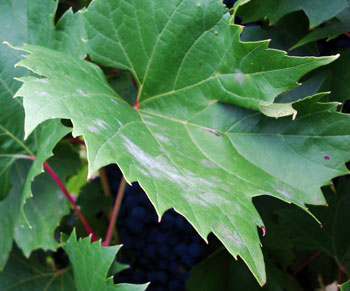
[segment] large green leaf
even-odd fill
[[[300,77],[308,71],[331,62],[332,58],[306,58],[288,57],[284,52],[268,49],[268,41],[252,43],[242,43],[239,39],[242,27],[233,24],[231,17],[220,1],[210,1],[176,0],[155,2],[151,0],[117,1],[105,0],[107,1],[93,1],[83,16],[86,22],[89,56],[98,63],[108,67],[116,67],[130,70],[139,84],[138,101],[142,108],[147,108],[155,112],[166,110],[173,112],[173,117],[190,117],[195,111],[180,112],[173,108],[169,108],[169,103],[188,103],[191,99],[196,98],[196,110],[205,107],[209,101],[215,99],[219,101],[265,112],[264,107],[272,104],[277,95],[296,86]],[[291,115],[295,112],[287,110],[283,115]],[[275,115],[269,110],[269,115],[280,116],[279,112]]]
[[[320,186],[328,184],[332,177],[349,173],[343,163],[349,159],[344,153],[349,153],[350,137],[350,116],[334,112],[335,104],[317,104],[313,98],[292,105],[299,111],[298,118],[292,122],[292,118],[273,119],[256,112],[241,108],[222,104],[214,100],[208,100],[205,107],[198,107],[198,102],[192,98],[180,103],[175,99],[165,100],[163,108],[148,108],[142,106],[136,111],[111,89],[105,79],[101,70],[94,64],[79,60],[65,54],[34,46],[25,46],[25,50],[31,53],[19,63],[48,78],[40,79],[33,77],[22,78],[24,84],[17,94],[23,96],[26,112],[26,132],[30,132],[39,124],[48,118],[65,118],[73,120],[73,136],[83,136],[87,146],[90,175],[104,165],[117,162],[129,182],[138,180],[149,196],[159,215],[172,207],[187,218],[204,239],[212,230],[234,256],[241,255],[261,284],[265,281],[264,266],[256,227],[263,224],[251,201],[254,196],[269,195],[294,203],[304,208],[304,203],[325,204]]]
[[[10,194],[4,200],[0,202],[0,233],[7,234],[0,237],[1,266],[2,269],[6,262],[14,240],[27,257],[32,251],[41,248],[45,250],[57,250],[58,244],[54,238],[54,232],[62,217],[69,213],[70,205],[61,192],[51,176],[45,173],[38,176],[32,184],[32,188],[34,197],[28,200],[24,207],[24,211],[31,225],[23,225],[20,219],[21,202],[23,189],[26,183],[26,177],[33,162],[26,160],[15,161],[10,180],[14,186],[11,190]],[[59,147],[55,152],[56,156],[50,159],[49,163],[63,181],[70,174],[77,168],[77,156],[65,147]]]
[[[49,174],[45,173],[37,177],[32,184],[33,198],[28,200],[24,207],[24,211],[28,220],[30,221],[30,226],[17,224],[15,228],[15,241],[27,258],[32,251],[41,248],[45,250],[56,250],[59,245],[54,237],[54,231],[59,224],[63,216],[68,214],[70,210],[70,204]],[[73,174],[79,168],[79,158],[77,153],[69,149],[68,145],[65,146],[61,145],[54,151],[54,156],[48,162],[60,179],[64,182],[68,176]]]
[[[6,41],[19,45],[26,43],[34,43],[69,52],[78,57],[85,55],[84,44],[81,38],[84,32],[82,23],[78,15],[73,15],[70,10],[65,14],[55,27],[54,18],[57,2],[50,0],[33,0],[29,1],[17,0],[0,1],[0,131],[0,199],[4,199],[11,187],[9,178],[12,166],[15,160],[24,156],[36,156],[29,171],[22,176],[26,181],[23,189],[13,186],[21,193],[15,193],[11,195],[19,195],[22,209],[27,198],[31,197],[31,183],[35,176],[41,173],[43,169],[42,165],[45,160],[52,155],[52,149],[60,139],[70,131],[61,125],[59,121],[53,120],[46,122],[24,141],[24,132],[23,128],[24,112],[21,98],[13,99],[15,93],[21,84],[13,78],[27,75],[29,71],[13,67],[20,58],[19,54],[2,43]],[[13,224],[19,219],[16,211],[8,212],[7,220],[9,224],[3,225],[7,230],[8,235],[1,236],[0,243],[0,248],[4,250],[4,255],[0,257],[0,268],[3,268],[7,258],[5,250],[10,250],[12,242]],[[24,225],[28,224],[22,212],[18,223]],[[5,206],[8,203],[4,201]]]
[[[76,290],[72,273],[71,268],[67,268],[58,270],[53,270],[45,261],[45,257],[36,252],[27,260],[16,247],[12,252],[8,263],[5,268],[0,274],[0,285],[2,291],[41,291],[45,290],[50,291],[72,291]]]
[[[36,160],[27,179],[27,183],[23,199],[30,197],[30,181],[42,171],[42,164],[51,154],[52,147],[56,145],[48,140],[55,138],[59,140],[68,130],[64,128],[55,121],[47,123],[46,129],[34,134],[25,141],[23,141],[24,134],[23,129],[24,113],[20,98],[16,100],[12,98],[21,84],[13,78],[29,74],[26,70],[13,68],[21,56],[3,44],[4,40],[19,45],[25,43],[34,43],[69,52],[74,55],[81,57],[85,56],[84,44],[81,38],[84,32],[82,23],[79,15],[73,15],[70,10],[63,16],[55,27],[54,18],[57,2],[50,0],[41,1],[37,0],[29,1],[13,0],[0,2],[0,24],[2,28],[0,32],[0,130],[1,136],[0,169],[0,180],[2,187],[0,197],[4,198],[9,190],[8,175],[11,166],[14,160],[22,155],[36,156]],[[44,146],[37,142],[41,140],[48,144]]]
[[[350,7],[350,3],[349,0],[322,0],[322,3],[318,0],[292,0],[294,1],[286,0],[252,0],[240,7],[238,11],[239,15],[243,16],[245,23],[258,20],[267,17],[272,25],[285,15],[294,11],[302,10],[308,16],[311,28],[317,26],[323,22],[334,17],[345,9]]]
[[[63,246],[63,248],[67,253],[73,268],[75,283],[78,291],[107,291],[111,290],[124,291],[142,291],[147,288],[148,284],[139,285],[131,284],[119,284],[115,285],[112,277],[107,278],[108,271],[112,264],[118,251],[121,246],[100,247],[102,242],[98,241],[91,244],[90,237],[78,240],[74,230]]]
[[[289,235],[289,239],[295,244],[296,248],[307,250],[316,250],[324,252],[335,259],[338,265],[343,267],[343,269],[349,276],[350,272],[350,230],[347,226],[350,216],[349,210],[350,202],[349,195],[350,181],[348,176],[339,180],[336,195],[327,188],[327,200],[330,205],[326,208],[313,208],[312,210],[322,223],[322,228],[313,220],[298,209],[290,210],[279,210],[280,224],[283,225],[285,232]]]

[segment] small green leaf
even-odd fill
[[[74,230],[67,241],[63,243],[63,248],[67,253],[73,268],[73,270],[75,281],[78,291],[106,291],[110,290],[127,291],[141,291],[146,290],[148,284],[139,285],[129,284],[119,284],[115,285],[112,277],[107,278],[108,271],[110,268],[114,260],[117,253],[121,246],[100,247],[102,242],[98,241],[91,244],[90,237],[77,240],[75,232]]]
[[[324,26],[316,28],[315,29],[310,31],[307,35],[298,41],[297,43],[292,46],[291,50],[317,40],[323,39],[327,38],[327,41],[331,40],[344,33],[350,31],[350,23],[332,22],[333,23],[325,24]]]
[[[340,285],[339,286],[340,290],[343,291],[350,291],[350,281],[348,281],[344,283]]]
[[[321,23],[334,17],[345,9],[350,7],[349,0],[322,0],[321,4],[319,0],[292,0],[294,1],[286,0],[252,0],[246,4],[240,7],[238,11],[238,15],[243,16],[245,23],[255,21],[267,17],[270,21],[271,24],[275,24],[278,20],[287,14],[294,11],[303,10],[309,19],[311,29],[312,28],[321,24]]]
[[[270,47],[276,49],[287,51],[289,55],[298,56],[302,56],[317,55],[318,51],[317,46],[313,44],[309,44],[291,51],[289,51],[292,46],[308,33],[308,20],[306,16],[301,12],[294,12],[294,13],[287,15],[279,21],[276,25],[272,26],[263,25],[265,24],[248,26],[242,31],[241,40],[246,42],[251,41],[259,41],[269,39],[271,40],[269,46]]]

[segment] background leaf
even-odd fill
[[[32,255],[30,259],[26,259],[16,247],[12,252],[8,263],[5,268],[0,274],[0,285],[3,291],[40,291],[44,290],[51,291],[72,291],[76,290],[71,270],[69,268],[57,270],[53,270],[47,265],[43,256],[37,252]]]
[[[60,224],[61,218],[69,213],[71,206],[67,199],[64,196],[62,192],[49,174],[43,173],[36,178],[32,184],[32,188],[34,197],[28,200],[24,207],[24,211],[31,224],[30,226],[17,224],[15,228],[15,239],[18,246],[23,252],[27,258],[32,251],[41,248],[44,250],[56,250],[59,245],[54,237],[55,228]],[[72,175],[80,166],[78,154],[71,149],[69,145],[61,145],[54,151],[55,156],[47,161],[62,181],[66,180],[68,176]]]
[[[252,0],[246,4],[240,7],[238,11],[238,15],[243,16],[245,23],[255,21],[267,17],[272,25],[285,15],[294,11],[303,10],[306,15],[308,16],[311,28],[319,25],[323,22],[334,17],[350,6],[349,0],[323,0],[322,4],[317,0],[310,0],[306,1],[300,0],[295,0],[291,1],[287,0]]]
[[[24,141],[24,132],[23,128],[24,118],[24,112],[21,98],[14,99],[12,98],[21,84],[13,78],[27,75],[29,71],[13,67],[21,56],[2,42],[6,41],[18,45],[25,43],[34,43],[69,52],[82,58],[85,54],[84,44],[81,39],[83,31],[82,23],[78,15],[73,15],[71,11],[67,12],[55,27],[54,18],[58,1],[47,0],[43,1],[39,0],[24,1],[16,0],[0,1],[0,24],[2,28],[0,32],[0,169],[0,182],[1,188],[0,199],[5,199],[11,186],[9,178],[12,166],[15,160],[22,157],[22,155],[35,156],[36,158],[28,172],[22,175],[26,181],[23,189],[16,188],[21,194],[21,204],[20,209],[22,209],[26,199],[31,197],[31,183],[35,176],[43,172],[42,163],[52,155],[52,150],[58,141],[71,130],[63,127],[58,120],[46,122],[36,130]],[[29,224],[21,210],[19,218],[17,211],[13,211],[3,227],[7,229],[7,234],[0,242],[0,248],[4,250],[3,254],[0,258],[0,269],[4,267],[7,257],[6,252],[11,249],[13,230],[8,229],[19,219],[22,225]],[[11,195],[18,195],[18,192]],[[8,201],[4,202],[7,206]]]
[[[240,290],[301,290],[297,283],[293,277],[283,272],[268,261],[266,262],[267,268],[267,285],[262,288],[254,281],[241,262],[235,260],[223,249],[219,249],[202,262],[193,268],[187,286],[187,291],[197,291],[204,290],[208,291],[223,290],[229,291]]]
[[[334,258],[338,265],[342,266],[345,272],[350,275],[350,231],[346,225],[349,220],[349,206],[350,202],[349,193],[350,181],[347,177],[339,180],[339,184],[337,187],[337,195],[327,188],[327,200],[329,204],[328,208],[313,207],[312,210],[322,223],[321,227],[306,215],[297,209],[291,210],[278,210],[278,214],[280,218],[280,223],[297,249],[321,251]]]

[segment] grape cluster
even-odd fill
[[[115,277],[116,283],[126,282],[133,283],[139,283],[152,282],[147,290],[154,291],[176,290],[177,291],[186,290],[185,285],[188,278],[190,269],[207,255],[207,246],[203,240],[186,220],[172,209],[167,211],[163,216],[160,223],[158,223],[158,218],[152,205],[139,185],[136,182],[132,187],[127,185],[118,218],[117,225],[121,242],[124,245],[121,251],[122,257],[117,259],[122,262],[130,265],[131,268],[121,272]],[[112,182],[112,189],[116,191],[120,177],[114,174],[114,177],[109,176]],[[106,170],[111,174],[117,170],[110,167]]]

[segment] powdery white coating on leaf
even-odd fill
[[[93,133],[98,134],[100,133],[99,129],[94,126],[88,126],[88,130]]]
[[[120,104],[113,98],[110,98],[111,102],[118,105]]]
[[[293,196],[288,192],[284,189],[278,188],[280,187],[275,187],[274,189],[284,197],[288,199],[291,199]]]
[[[209,205],[226,205],[230,203],[230,201],[226,199],[221,195],[215,194],[211,192],[203,192],[201,196],[202,199],[206,201]]]
[[[126,150],[137,160],[139,164],[143,166],[144,170],[149,172],[155,178],[160,179],[164,179],[173,182],[177,183],[179,188],[184,190],[193,189],[193,192],[197,191],[202,188],[206,190],[209,188],[212,190],[218,189],[217,185],[206,180],[192,172],[186,169],[182,169],[182,173],[175,167],[171,165],[169,160],[162,156],[161,155],[154,157],[147,153],[128,138],[122,134],[121,137],[123,139]]]
[[[154,135],[156,138],[158,140],[163,143],[167,145],[170,145],[171,144],[169,139],[163,135],[155,133]]]
[[[38,78],[33,80],[36,82],[41,83],[45,83],[46,84],[48,82],[47,79],[43,78]]]
[[[154,123],[150,122],[146,120],[145,119],[145,124],[148,124],[146,125],[156,127],[158,126]]]
[[[215,227],[216,233],[220,234],[220,238],[221,237],[226,240],[224,241],[229,241],[239,249],[241,249],[245,248],[245,244],[240,235],[236,232],[234,232],[225,225],[218,225]]]
[[[48,93],[44,91],[35,91],[36,94],[42,96],[49,96],[49,93]]]
[[[88,93],[87,95],[83,90],[79,89],[76,89],[76,92],[81,95],[85,97],[88,97]]]
[[[102,129],[106,129],[110,127],[108,123],[105,121],[101,119],[97,119],[96,122],[95,122],[98,127]]]
[[[201,164],[208,168],[217,168],[217,167],[214,163],[209,160],[205,159],[203,159],[199,162],[201,162]]]
[[[234,79],[240,84],[242,84],[244,80],[244,76],[245,77],[243,73],[238,69],[236,69],[235,72],[235,74],[233,74]]]
[[[192,194],[184,194],[183,197],[190,203],[198,204],[202,206],[207,207],[211,205],[208,205],[206,201]]]

